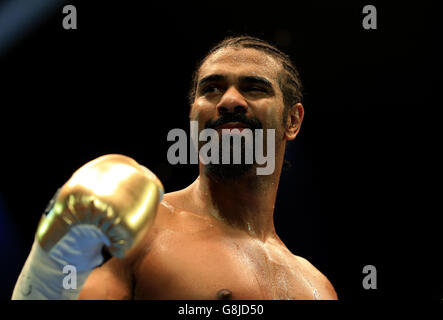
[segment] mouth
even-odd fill
[[[221,131],[223,129],[227,129],[231,130],[234,129],[238,129],[240,132],[246,128],[250,128],[250,126],[240,122],[231,122],[218,126],[214,127],[217,131]]]

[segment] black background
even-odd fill
[[[0,211],[10,220],[7,230],[2,236],[2,269],[0,298],[8,299],[31,246],[35,230],[41,214],[56,190],[83,164],[105,153],[121,153],[132,157],[149,168],[159,176],[168,192],[186,187],[198,176],[196,165],[169,165],[165,156],[171,143],[165,140],[169,129],[189,127],[187,95],[193,68],[210,47],[228,35],[245,33],[271,41],[292,57],[299,70],[305,89],[305,119],[299,136],[288,148],[287,156],[293,167],[282,175],[275,212],[275,222],[277,233],[293,253],[305,257],[329,278],[342,300],[415,298],[442,300],[442,278],[439,273],[440,237],[436,218],[439,210],[431,208],[428,200],[434,196],[423,177],[428,177],[427,165],[415,160],[425,158],[429,140],[421,135],[433,109],[437,108],[435,74],[442,72],[437,45],[441,36],[437,29],[436,8],[429,4],[386,6],[377,2],[346,4],[311,2],[228,2],[181,3],[159,2],[151,4],[133,1],[114,2],[96,1],[68,1],[77,7],[78,30],[62,29],[62,6],[1,58],[1,156]],[[376,4],[378,17],[377,30],[364,30],[362,9],[365,4]],[[363,290],[364,265],[377,266],[378,290]]]

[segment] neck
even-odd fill
[[[223,180],[222,181],[215,179],[202,168],[199,169],[201,173],[199,177],[194,183],[193,189],[198,199],[202,200],[203,205],[210,214],[223,222],[236,229],[244,231],[250,235],[258,238],[264,241],[268,237],[275,234],[273,218],[274,209],[281,169],[281,165],[277,165],[273,174],[260,176],[255,174],[255,167],[252,174],[247,174],[239,178]]]

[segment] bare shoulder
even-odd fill
[[[333,286],[326,276],[321,272],[306,259],[302,257],[294,255],[294,256],[297,261],[299,266],[302,270],[304,274],[308,275],[309,280],[314,287],[318,290],[320,295],[320,299],[329,300],[337,300],[338,298],[335,290]]]
[[[129,250],[124,258],[120,259],[113,257],[101,266],[93,270],[87,279],[79,295],[79,300],[96,300],[109,299],[113,300],[130,299],[133,297],[134,275],[134,269],[143,259],[149,250],[149,248],[161,229],[169,223],[171,212],[167,201],[163,201],[158,207],[156,217],[151,228],[143,237],[136,246]]]

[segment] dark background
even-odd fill
[[[422,178],[428,176],[427,167],[416,160],[424,157],[429,141],[421,137],[430,111],[439,104],[434,95],[437,89],[433,75],[441,72],[437,43],[442,35],[437,30],[436,7],[424,4],[412,6],[402,5],[388,7],[377,2],[348,5],[306,1],[304,5],[287,2],[207,2],[200,4],[160,2],[149,4],[134,1],[114,2],[96,1],[67,1],[77,7],[78,30],[62,29],[62,5],[24,37],[0,60],[1,156],[0,201],[1,260],[0,297],[9,300],[17,277],[29,252],[40,216],[56,190],[83,164],[103,154],[121,153],[132,157],[149,168],[159,176],[168,192],[186,187],[198,176],[197,165],[169,165],[166,156],[170,143],[166,139],[169,129],[189,127],[187,94],[193,69],[210,47],[228,35],[245,33],[271,41],[292,57],[299,70],[305,89],[305,119],[299,137],[288,146],[287,158],[293,167],[282,175],[275,212],[275,222],[277,233],[293,253],[305,257],[329,278],[342,300],[419,298],[443,299],[438,246],[441,242],[436,218],[438,211],[428,206],[433,194],[424,192],[428,185]],[[377,30],[364,30],[362,9],[365,4],[376,4],[378,16]],[[377,267],[378,290],[363,290],[364,265],[373,265]]]

